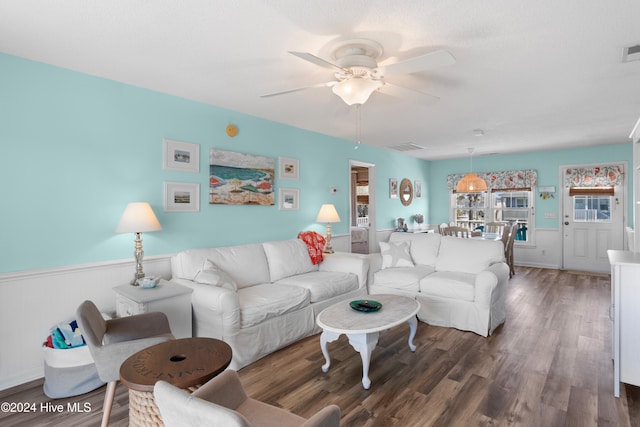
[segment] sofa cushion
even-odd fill
[[[264,251],[268,261],[271,282],[277,281],[283,278],[312,271],[318,268],[312,264],[306,244],[301,239],[291,239],[291,240],[268,242],[263,243]]]
[[[218,286],[235,291],[238,289],[234,280],[225,272],[217,267],[212,261],[207,259],[203,263],[203,268],[196,276],[194,280],[195,282]]]
[[[358,279],[356,275],[352,273],[325,271],[317,271],[284,278],[276,283],[298,286],[307,289],[310,295],[310,302],[313,303],[326,300],[349,292],[358,289]]]
[[[240,328],[246,328],[263,322],[271,318],[277,317],[287,313],[292,312],[309,305],[309,294],[308,290],[301,287],[281,284],[266,283],[244,288],[238,290],[237,294],[239,299],[240,311]]]
[[[495,263],[504,261],[504,252],[502,242],[497,241],[462,238],[447,236],[442,237],[439,251],[435,266],[436,271],[446,271],[470,273],[476,274],[484,270]]]
[[[404,241],[395,243],[379,242],[382,259],[381,269],[396,267],[412,267],[414,264],[409,253],[410,241]]]
[[[475,282],[476,276],[475,274],[459,272],[435,272],[427,276],[422,279],[419,284],[420,292],[427,295],[466,301],[474,301],[475,297]]]
[[[263,247],[261,243],[214,248],[193,249],[182,251],[172,257],[171,262],[172,273],[173,277],[181,279],[194,280],[197,274],[202,270],[203,262],[208,259],[212,261],[219,269],[227,273],[237,285],[238,288],[269,282],[269,269]],[[247,260],[250,260],[251,268],[247,268]]]
[[[410,252],[413,263],[419,265],[427,265],[434,266],[438,255],[441,238],[441,234],[431,233],[409,233],[397,232],[390,235],[389,242],[411,241],[410,248]]]
[[[417,292],[419,289],[419,283],[422,278],[434,272],[434,268],[430,266],[425,266],[417,265],[414,267],[403,267],[389,268],[377,271],[374,275],[374,284],[387,287],[409,291]]]

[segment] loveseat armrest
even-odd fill
[[[360,289],[366,287],[368,270],[369,270],[369,263],[367,257],[360,254],[355,254],[343,252],[337,252],[332,254],[324,254],[324,260],[319,266],[319,271],[323,271],[346,272],[355,274],[358,278],[358,285]]]
[[[240,328],[240,306],[237,292],[223,287],[195,282],[184,279],[174,279],[171,281],[185,285],[193,289],[191,299],[194,312],[195,322],[206,324],[204,335],[198,331],[198,336],[211,336],[217,338],[236,334]]]
[[[508,279],[509,273],[509,266],[505,263],[501,262],[492,264],[486,269],[477,274],[475,284],[475,301],[483,307],[490,307],[495,300],[503,295],[505,291],[504,288]]]
[[[374,278],[376,273],[382,269],[382,256],[380,252],[376,253],[373,253],[366,255],[369,262],[368,283],[367,281],[368,285],[370,287],[375,283]]]

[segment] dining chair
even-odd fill
[[[311,418],[307,419],[275,406],[248,397],[241,383],[236,371],[229,369],[210,380],[191,394],[164,381],[158,381],[154,387],[154,397],[165,427],[181,427],[192,426],[197,427],[205,425],[235,427],[269,426],[278,427],[284,426],[317,427],[340,427],[340,408],[336,405],[328,405],[314,414]]]
[[[501,236],[501,242],[502,240],[505,256],[505,262],[506,262],[508,254],[507,253],[509,239],[511,232],[511,226],[507,225],[504,229]]]
[[[453,226],[448,226],[450,227],[443,228],[441,232],[441,234],[445,235],[446,236],[451,236],[465,238],[469,238],[471,233],[469,229],[463,227]]]
[[[107,387],[103,407],[102,427],[106,427],[108,424],[119,375],[120,367],[127,358],[135,353],[152,345],[174,339],[166,315],[160,312],[152,312],[125,317],[106,320],[92,301],[84,301],[78,308],[76,312],[78,324],[96,366],[100,379],[107,383]]]
[[[487,233],[491,233],[502,234],[509,228],[509,224],[506,222],[489,222],[484,224],[485,228],[484,231]]]
[[[509,275],[510,279],[515,274],[514,261],[513,251],[514,253],[514,243],[516,234],[517,224],[518,223],[514,223],[510,228],[510,233],[508,242],[507,247],[507,251],[506,260],[510,270]]]

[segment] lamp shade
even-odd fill
[[[368,99],[373,91],[379,88],[383,84],[378,80],[374,80],[367,78],[352,77],[334,85],[331,90],[342,99],[346,104],[350,106],[354,104],[364,104]]]
[[[457,183],[456,191],[460,193],[478,193],[483,192],[487,190],[487,185],[485,181],[479,177],[474,173],[466,173],[464,177]]]
[[[149,203],[145,202],[134,202],[128,204],[124,212],[116,229],[116,233],[125,233],[130,232],[134,233],[156,231],[163,230],[158,220]]]
[[[317,216],[316,221],[318,222],[331,223],[336,222],[340,222],[340,218],[338,214],[334,205],[332,204],[323,204]]]

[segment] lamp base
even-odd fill
[[[334,250],[332,249],[331,240],[332,235],[331,234],[331,227],[330,223],[327,223],[326,230],[326,243],[323,252],[329,254],[334,253]]]
[[[132,286],[139,286],[139,285],[138,281],[146,276],[145,275],[143,272],[142,275],[141,275],[137,273],[134,276],[134,277],[129,284]]]

